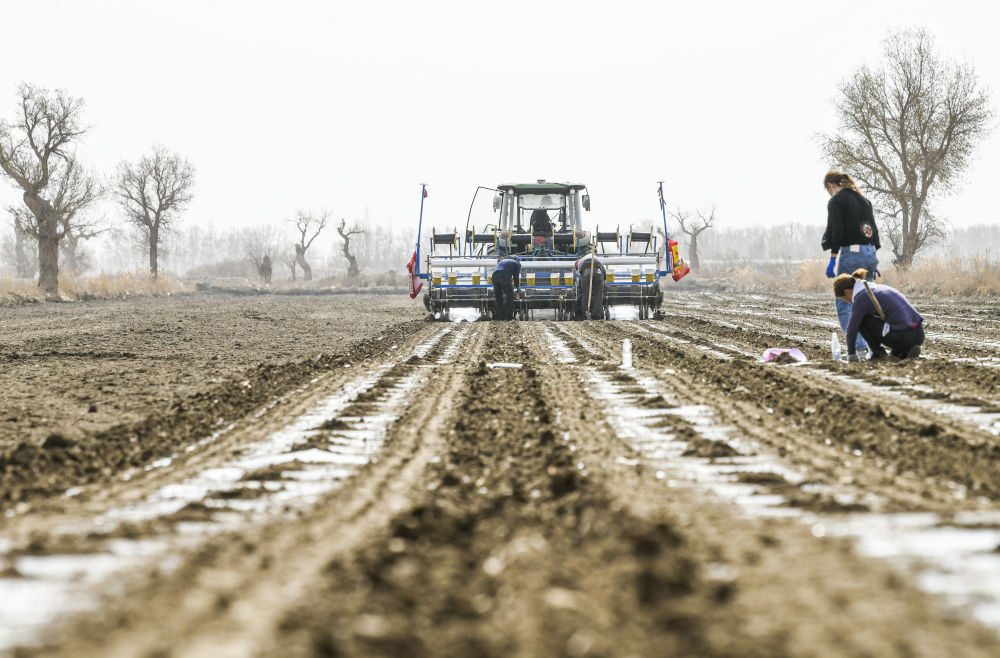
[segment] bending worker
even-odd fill
[[[858,361],[854,340],[859,334],[863,336],[870,349],[870,360],[877,360],[887,357],[884,345],[891,349],[891,354],[895,359],[914,358],[919,356],[925,337],[922,317],[901,292],[889,286],[867,282],[868,271],[859,268],[852,274],[841,274],[834,280],[834,296],[852,307],[846,331],[849,361]]]
[[[605,266],[599,260],[595,260],[593,252],[576,261],[578,287],[577,288],[577,319],[604,319],[603,304],[603,296],[606,274]]]
[[[848,274],[862,267],[869,273],[868,280],[873,281],[878,265],[876,250],[880,248],[880,241],[871,203],[860,193],[856,184],[849,174],[830,170],[824,178],[824,186],[830,196],[827,207],[828,216],[827,227],[822,239],[822,248],[830,250],[830,259],[826,269],[827,278],[833,278],[838,274]],[[846,336],[847,326],[851,313],[850,303],[845,303],[838,297],[836,306],[839,322]],[[864,339],[858,337],[856,346],[849,342],[849,347],[856,347],[858,351],[867,349]]]
[[[495,305],[494,320],[514,320],[514,293],[515,283],[518,290],[520,290],[520,276],[521,266],[520,259],[515,255],[500,259],[491,277],[493,285]]]

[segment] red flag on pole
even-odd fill
[[[414,274],[414,270],[416,266],[416,252],[415,250],[407,267],[410,275],[408,280],[409,294],[411,299],[415,298],[420,291],[423,284],[418,275]]]
[[[427,198],[428,196],[428,194],[426,188],[424,188],[423,191],[423,198]]]

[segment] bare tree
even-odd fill
[[[710,210],[706,211],[700,209],[696,210],[693,218],[689,211],[685,211],[679,208],[669,213],[678,223],[681,232],[688,236],[688,261],[691,268],[696,271],[700,266],[700,261],[698,253],[698,241],[700,234],[712,227],[716,217],[716,206],[713,204]]]
[[[84,272],[91,266],[91,258],[89,253],[82,248],[81,242],[96,237],[110,228],[88,228],[69,226],[64,233],[64,237],[60,244],[60,252],[62,259],[62,268],[73,274],[79,274]]]
[[[296,280],[297,266],[298,266],[297,255],[294,251],[287,251],[282,253],[282,259],[285,264],[290,270],[291,278],[293,282]]]
[[[114,187],[115,195],[129,222],[138,228],[148,250],[150,270],[154,279],[158,274],[157,250],[163,233],[173,225],[179,212],[183,210],[192,199],[195,171],[190,162],[160,146],[155,146],[150,155],[144,155],[136,164],[125,161],[119,163]]]
[[[836,104],[840,125],[836,135],[820,135],[821,148],[831,161],[854,176],[870,194],[885,227],[885,233],[892,246],[897,267],[908,268],[919,249],[945,234],[941,222],[929,209],[933,199],[956,189],[971,161],[975,149],[990,132],[993,114],[987,90],[980,86],[977,75],[971,65],[945,61],[936,54],[932,36],[923,29],[890,34],[883,44],[884,64],[879,68],[862,67],[840,84]]]
[[[58,295],[58,246],[62,236],[60,211],[53,202],[59,186],[50,185],[62,175],[66,178],[65,170],[75,158],[71,147],[87,130],[79,123],[83,100],[69,96],[60,89],[53,92],[28,84],[21,84],[18,89],[20,100],[20,115],[13,123],[0,119],[0,169],[22,190],[24,202],[31,214],[31,223],[38,242],[39,286],[50,296]]]
[[[57,235],[58,241],[58,254],[62,254],[63,268],[73,273],[79,273],[87,267],[80,246],[81,241],[95,237],[108,229],[100,227],[100,223],[86,215],[92,204],[103,196],[104,190],[96,174],[87,170],[71,155],[52,174],[48,188],[51,207],[58,219]],[[33,213],[26,207],[9,207],[9,211],[13,216],[16,235],[39,242],[40,230]]]
[[[96,174],[87,171],[74,160],[69,160],[58,181],[57,192],[53,203],[59,213],[62,232],[60,248],[65,268],[74,273],[79,273],[86,269],[87,264],[83,253],[80,248],[80,241],[94,238],[109,228],[100,226],[102,222],[89,217],[86,213],[94,202],[104,195],[104,189]]]
[[[348,275],[350,277],[355,278],[360,276],[360,271],[357,264],[357,260],[350,250],[351,235],[363,234],[365,232],[359,225],[355,224],[348,228],[346,225],[346,220],[342,218],[337,228],[337,232],[343,239],[342,251],[349,264]]]
[[[33,217],[26,207],[11,206],[6,209],[11,214],[14,232],[13,257],[16,276],[23,279],[33,278],[38,269],[37,254],[38,252],[36,234]]]
[[[305,254],[315,239],[327,225],[330,213],[322,210],[317,216],[305,213],[300,210],[294,220],[299,236],[299,241],[294,243],[295,261],[303,272],[303,280],[309,282],[312,278],[311,267],[305,258]],[[293,266],[292,271],[292,279],[295,280],[295,270]]]
[[[268,225],[262,225],[248,229],[244,232],[245,246],[245,253],[264,283],[270,284],[273,268],[272,264],[273,260],[271,256],[277,252],[277,245],[282,239],[275,227]]]

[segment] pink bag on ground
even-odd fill
[[[769,348],[763,352],[763,361],[768,362],[774,360],[783,354],[787,354],[793,359],[798,362],[807,362],[808,360],[802,351],[797,348]]]

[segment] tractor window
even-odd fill
[[[517,223],[520,228],[525,231],[529,230],[533,216],[537,210],[545,211],[554,231],[567,231],[565,196],[548,194],[544,195],[529,194],[519,196],[519,215]]]

